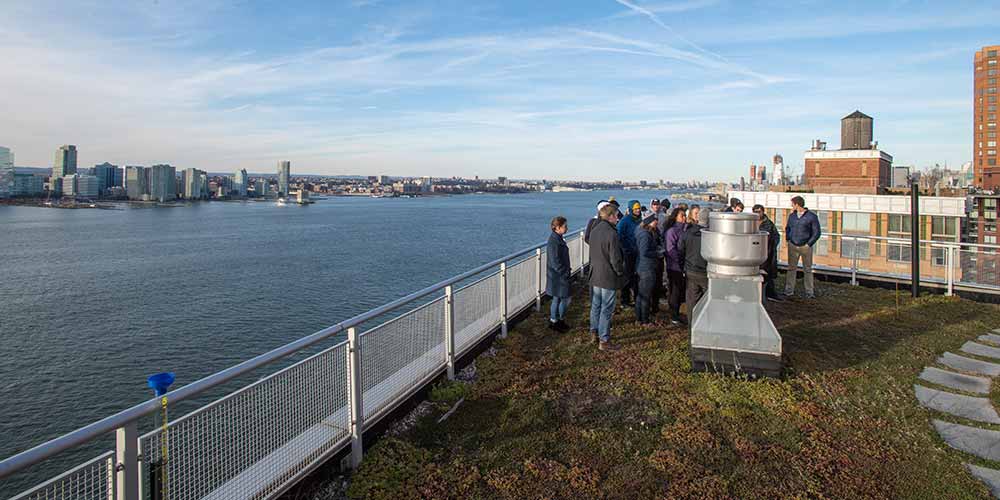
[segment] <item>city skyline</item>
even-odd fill
[[[541,10],[519,2],[498,5],[364,1],[290,9],[275,7],[252,9],[222,1],[197,9],[183,2],[134,6],[120,2],[87,6],[56,2],[15,5],[1,31],[10,41],[0,52],[18,71],[4,83],[0,99],[11,118],[0,125],[0,133],[24,166],[50,166],[54,144],[80,144],[80,163],[151,164],[162,162],[210,171],[272,171],[277,160],[288,159],[317,175],[366,174],[543,178],[687,180],[694,175],[731,180],[734,168],[783,154],[790,169],[802,168],[801,155],[815,138],[837,143],[837,130],[830,120],[858,108],[880,120],[877,135],[899,164],[958,166],[971,159],[972,79],[969,70],[976,50],[990,44],[1000,19],[997,7],[958,1],[944,5],[902,1],[829,9],[815,2],[794,6],[714,0],[639,2],[549,3]],[[263,33],[248,41],[245,32]]]

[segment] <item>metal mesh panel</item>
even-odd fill
[[[580,251],[580,238],[583,237],[578,235],[567,240],[567,243],[570,257],[571,271],[574,272],[578,271],[582,266],[583,258]]]
[[[113,498],[114,471],[113,452],[108,452],[88,461],[65,473],[16,496],[11,500],[108,500]]]
[[[955,251],[956,268],[955,275],[955,282],[968,286],[995,288],[1000,288],[1000,250],[989,248],[966,247]]]
[[[500,278],[498,272],[455,292],[454,297],[455,339],[456,353],[460,353],[476,342],[500,324]]]
[[[542,249],[541,256],[542,267],[540,276],[542,293],[544,294],[547,284],[547,252]]]
[[[536,291],[536,260],[532,258],[520,262],[507,268],[507,286],[508,314],[510,315],[519,311],[529,304],[534,303]]]
[[[363,392],[363,411],[366,419],[396,402],[396,398],[419,383],[429,374],[445,365],[444,298],[439,298],[362,334],[360,339]]]
[[[165,484],[168,498],[175,500],[211,498],[260,498],[275,492],[287,484],[298,473],[347,441],[349,430],[348,386],[346,353],[346,343],[341,343],[293,365],[171,423],[165,436],[160,428],[142,437],[144,497],[150,498],[152,491]],[[166,443],[166,475],[163,483],[163,444]]]

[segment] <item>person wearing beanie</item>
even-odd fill
[[[589,240],[590,234],[593,228],[600,219],[600,212],[602,208],[612,202],[606,200],[601,200],[597,205],[597,215],[588,221],[587,227],[584,232],[584,241],[589,244]]]
[[[637,321],[642,325],[648,325],[652,323],[652,302],[655,297],[657,274],[658,269],[663,257],[662,249],[659,243],[658,218],[655,214],[651,214],[642,220],[636,231],[636,238],[638,254],[636,271],[637,275],[637,290],[635,302],[635,310]]]
[[[568,228],[566,217],[556,216],[550,223],[551,231],[548,241],[546,251],[547,264],[546,269],[546,292],[551,298],[551,304],[549,328],[559,332],[567,332],[570,328],[564,320],[571,298],[570,280],[571,276],[571,267],[568,247],[563,237]]]
[[[609,203],[601,209],[599,214],[600,220],[593,229],[589,246],[590,266],[589,283],[591,287],[590,333],[601,351],[615,351],[618,347],[611,343],[610,330],[616,304],[616,292],[627,284],[628,280],[616,227],[618,221],[617,208]]]
[[[627,274],[630,279],[629,283],[622,291],[622,306],[633,306],[632,300],[637,286],[637,279],[635,275],[638,256],[638,249],[635,237],[637,229],[641,222],[642,204],[637,200],[630,200],[626,206],[627,214],[618,222],[617,231],[623,255],[625,259]]]
[[[685,233],[680,245],[681,252],[684,256],[684,269],[686,276],[686,303],[689,316],[698,302],[706,292],[708,287],[707,268],[707,260],[701,255],[702,238],[702,230],[707,229],[710,218],[711,209],[707,207],[699,210],[696,223],[691,224]]]

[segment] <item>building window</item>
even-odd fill
[[[988,94],[994,94],[996,93],[996,89],[995,87],[991,87],[986,90]]]
[[[856,257],[859,259],[868,259],[870,254],[870,240],[854,240],[846,237],[855,235],[860,236],[870,236],[870,214],[864,213],[842,212],[842,233],[846,236],[842,239],[841,250],[841,256],[848,258]]]
[[[990,60],[986,63],[989,65],[995,65],[997,64],[997,60]]]
[[[983,243],[988,244],[996,244],[998,238],[994,235],[984,235],[983,238]]]
[[[990,147],[995,147],[996,145],[996,141],[987,141],[987,146]]]
[[[911,218],[909,215],[895,214],[890,214],[888,221],[888,238],[910,239]],[[897,242],[889,242],[887,245],[887,259],[891,261],[900,262],[911,262],[911,245]]]
[[[997,51],[995,50],[991,50],[987,52],[987,57],[996,57],[997,55]]]
[[[994,158],[989,158],[987,162],[987,165],[992,166],[996,166],[996,159]]]
[[[815,255],[824,256],[828,254],[829,240],[825,236],[827,233],[828,220],[827,213],[822,211],[813,211],[820,223],[821,233],[825,237],[821,237],[815,246]]]
[[[994,112],[996,111],[997,107],[996,105],[989,105],[991,106],[987,106],[987,111]]]
[[[995,86],[996,84],[996,79],[989,79],[987,83],[991,86]]]
[[[994,150],[987,150],[987,155],[996,155],[996,151]]]
[[[934,241],[949,242],[953,242],[957,240],[957,223],[955,218],[949,217],[932,216],[932,224],[931,239]],[[937,266],[943,266],[947,265],[946,248],[931,248],[931,264]]]

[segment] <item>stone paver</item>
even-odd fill
[[[936,362],[957,370],[995,377],[1000,375],[1000,365],[992,363],[968,358],[947,352],[938,358]]]
[[[1000,471],[971,464],[965,463],[966,467],[972,475],[987,485],[994,497],[1000,498]]]
[[[1000,431],[987,430],[938,420],[932,420],[934,427],[945,442],[950,446],[961,451],[989,460],[1000,460]]]
[[[996,359],[1000,359],[1000,348],[987,346],[985,345],[970,341],[963,344],[960,350],[967,353],[979,356],[988,357]]]
[[[914,385],[915,394],[918,400],[924,407],[959,417],[987,423],[1000,424],[1000,417],[987,398],[981,398],[956,394],[920,386]]]
[[[971,393],[988,394],[990,390],[991,384],[990,380],[986,378],[961,374],[933,367],[925,367],[919,376],[920,379],[949,388]]]
[[[1000,335],[992,334],[985,334],[978,337],[978,340],[1000,345]]]

